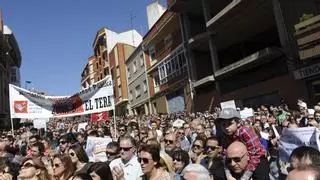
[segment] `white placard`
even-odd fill
[[[242,119],[247,119],[245,118],[252,117],[254,114],[254,110],[251,108],[247,108],[249,109],[245,109],[241,111],[240,110],[240,115]]]
[[[78,126],[78,132],[82,129],[84,129],[85,131],[85,129],[88,124],[87,122],[83,123],[79,123]]]
[[[106,151],[107,144],[111,142],[112,140],[111,138],[95,137],[89,136],[87,139],[86,152],[91,162],[95,162],[100,161],[104,162],[107,160]]]
[[[222,102],[220,103],[221,109],[227,108],[231,108],[236,109],[236,105],[234,100],[230,100],[228,101]]]
[[[33,120],[33,124],[34,128],[40,129],[43,128],[46,130],[46,123],[48,120],[48,118],[38,118]]]

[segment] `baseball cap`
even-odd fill
[[[236,109],[232,108],[225,108],[223,109],[219,112],[218,119],[229,119],[236,118],[240,119],[241,118],[240,114]]]

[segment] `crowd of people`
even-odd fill
[[[11,132],[2,131],[0,141],[0,180],[18,179],[43,180],[138,180],[211,180],[268,180],[284,179],[291,180],[320,180],[320,153],[318,149],[308,146],[300,146],[292,151],[286,173],[282,172],[279,162],[279,143],[283,129],[290,128],[313,127],[318,130],[320,126],[320,105],[316,105],[312,109],[308,109],[306,103],[298,101],[297,107],[291,108],[296,110],[290,110],[287,105],[273,106],[263,105],[255,110],[251,117],[241,117],[239,109],[229,108],[216,108],[214,112],[190,113],[183,112],[179,113],[121,117],[116,118],[116,125],[112,120],[95,123],[89,123],[83,128],[79,128],[80,120],[65,120],[59,119],[49,123],[46,132],[28,125]],[[106,155],[106,159],[92,158],[88,151],[88,141],[91,137],[100,137],[106,139],[109,143],[97,153]]]

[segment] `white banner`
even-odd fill
[[[10,108],[11,118],[30,118],[28,119],[40,118],[63,117],[81,115],[113,110],[114,106],[113,86],[111,76],[107,76],[106,78],[94,84],[88,88],[83,90],[82,91],[71,96],[48,96],[37,93],[31,92],[25,89],[9,84],[10,104]]]
[[[280,144],[279,149],[280,157],[281,161],[286,162],[290,161],[289,160],[290,155],[295,148],[302,146],[308,146],[313,147],[319,150],[320,150],[320,144],[319,139],[320,131],[313,127],[305,127],[303,128],[285,128],[282,133],[280,137]]]

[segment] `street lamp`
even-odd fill
[[[25,81],[25,89],[27,89],[27,84],[31,84],[33,82],[29,81]]]

